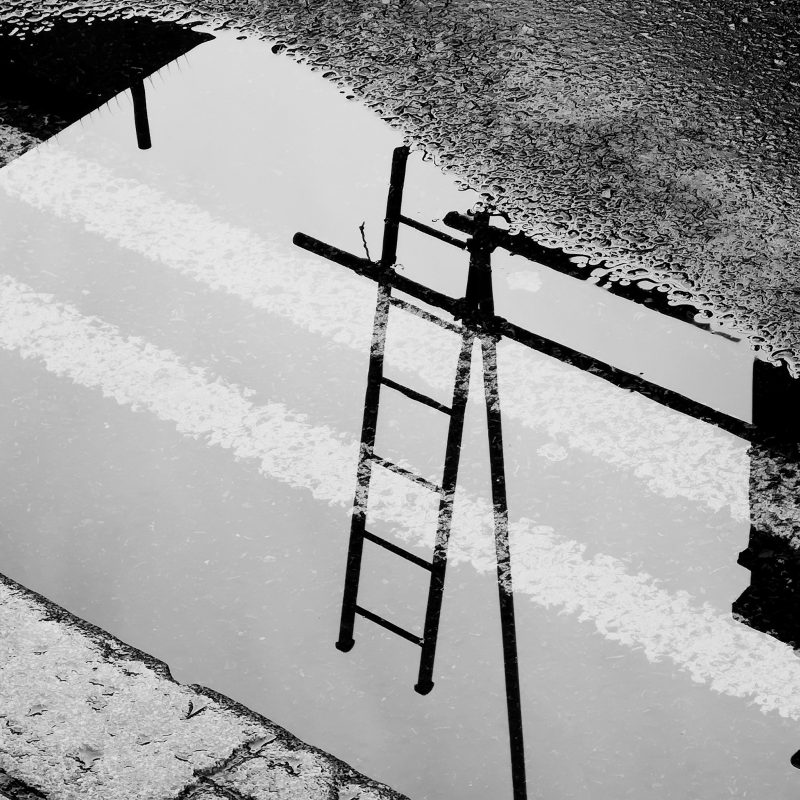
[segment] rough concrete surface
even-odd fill
[[[23,800],[43,797],[55,800],[167,800],[171,798],[257,800],[265,797],[388,800],[401,796],[366,779],[336,759],[297,740],[286,731],[227,698],[202,687],[181,685],[173,680],[166,665],[129,646],[0,575],[0,796]]]
[[[19,31],[47,28],[60,13],[73,20],[145,15],[160,19],[219,24],[260,33],[282,51],[316,69],[407,134],[408,139],[510,216],[513,225],[542,242],[581,256],[593,281],[636,282],[643,289],[661,288],[674,304],[691,304],[709,324],[734,330],[773,361],[785,361],[796,376],[800,371],[800,328],[798,324],[796,252],[800,242],[796,138],[800,123],[796,98],[800,67],[796,3],[740,0],[599,0],[585,4],[551,0],[533,3],[510,0],[316,0],[312,2],[263,2],[259,0],[154,0],[118,1],[12,0],[0,17]]]

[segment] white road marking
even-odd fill
[[[46,369],[136,410],[145,410],[172,424],[183,434],[231,450],[235,457],[256,460],[263,475],[310,491],[315,498],[348,508],[350,504],[358,445],[326,426],[315,426],[281,404],[254,405],[248,391],[182,362],[175,354],[136,338],[123,336],[117,328],[97,318],[83,316],[76,310],[5,276],[0,278],[0,347],[42,363]],[[628,574],[622,561],[604,554],[586,558],[584,545],[559,536],[551,529],[523,518],[512,525],[511,535],[515,590],[543,606],[557,608],[591,622],[600,634],[625,646],[641,650],[650,661],[667,659],[697,682],[726,695],[747,699],[762,709],[800,720],[800,659],[787,647],[693,600],[687,592],[666,592],[647,573]],[[468,562],[479,571],[495,571],[488,506],[462,494],[458,499],[450,557],[453,562]],[[431,512],[409,491],[396,492],[386,483],[372,494],[371,512],[392,526],[404,540],[421,544],[421,531]],[[403,479],[389,474],[383,480]]]

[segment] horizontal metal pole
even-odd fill
[[[401,275],[392,269],[386,269],[379,264],[353,255],[302,233],[297,233],[293,238],[293,243],[302,248],[340,264],[357,273],[388,285],[420,300],[455,315],[463,314],[462,302]]]
[[[300,232],[293,236],[293,243],[297,246],[348,268],[360,274],[373,276],[381,274],[382,268],[378,263],[354,255]]]
[[[632,374],[626,372],[598,359],[529,331],[498,316],[480,320],[479,326],[486,333],[505,336],[530,348],[596,376],[623,389],[636,392],[662,405],[721,428],[747,440],[755,439],[757,427]],[[457,317],[464,317],[465,303],[445,295],[397,273],[323,243],[299,232],[293,239],[295,244],[375,280],[382,282],[432,306],[437,307]]]
[[[530,348],[592,374],[622,389],[636,392],[662,405],[718,427],[747,440],[753,440],[756,430],[755,426],[669,389],[664,388],[641,377],[624,371],[600,360],[531,332],[500,317],[494,317],[493,332],[507,337]]]

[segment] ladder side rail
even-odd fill
[[[447,551],[452,523],[454,500],[457,481],[465,412],[468,398],[472,352],[475,334],[471,328],[464,328],[457,366],[448,430],[436,535],[422,641],[422,651],[417,683],[414,688],[419,694],[427,694],[434,688],[432,679],[447,561]]]
[[[396,251],[402,204],[402,199],[409,148],[404,146],[393,151],[380,263],[384,278],[379,282],[373,326],[356,481],[343,596],[339,635],[336,648],[347,653],[354,645],[353,634],[356,614],[368,503],[372,471],[386,340],[386,332],[391,304],[392,284],[388,279],[393,272],[392,267],[396,260]]]
[[[376,433],[388,318],[390,306],[391,286],[381,282],[378,288],[378,294],[374,319],[364,407],[355,492],[353,505],[340,624],[339,637],[335,647],[344,652],[349,651],[354,646],[353,632],[355,620],[365,530]]]

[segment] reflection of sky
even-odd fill
[[[486,486],[485,429],[477,390],[467,417],[463,489],[454,530],[435,691],[424,699],[412,692],[416,650],[361,623],[351,655],[334,651],[374,290],[372,284],[290,246],[297,229],[359,253],[363,220],[373,258],[378,252],[389,161],[398,137],[315,77],[255,45],[226,39],[198,48],[148,86],[154,148],[136,151],[129,103],[121,99],[0,172],[3,227],[0,338],[3,344],[3,559],[9,574],[169,663],[177,676],[224,691],[368,773],[416,796],[498,797],[508,781],[499,640]],[[548,797],[691,796],[726,790],[789,798],[794,732],[800,682],[791,650],[730,620],[729,607],[748,581],[734,559],[747,540],[747,464],[744,442],[507,342],[500,353],[516,589],[534,601],[517,604],[530,781]],[[750,360],[731,343],[660,318],[521,261],[498,258],[498,310],[517,322],[746,417]],[[454,362],[452,343],[407,320],[392,331],[388,367],[410,384],[446,399]],[[408,566],[368,551],[363,600],[414,630],[421,624],[424,585]],[[439,430],[398,404],[383,406],[381,445],[436,475],[441,452],[429,452]],[[465,257],[404,231],[399,257],[408,273],[456,293]],[[405,211],[427,221],[472,202],[426,165],[411,161]],[[408,487],[388,481],[375,485],[375,522],[414,544],[426,537],[415,521],[430,512]]]

